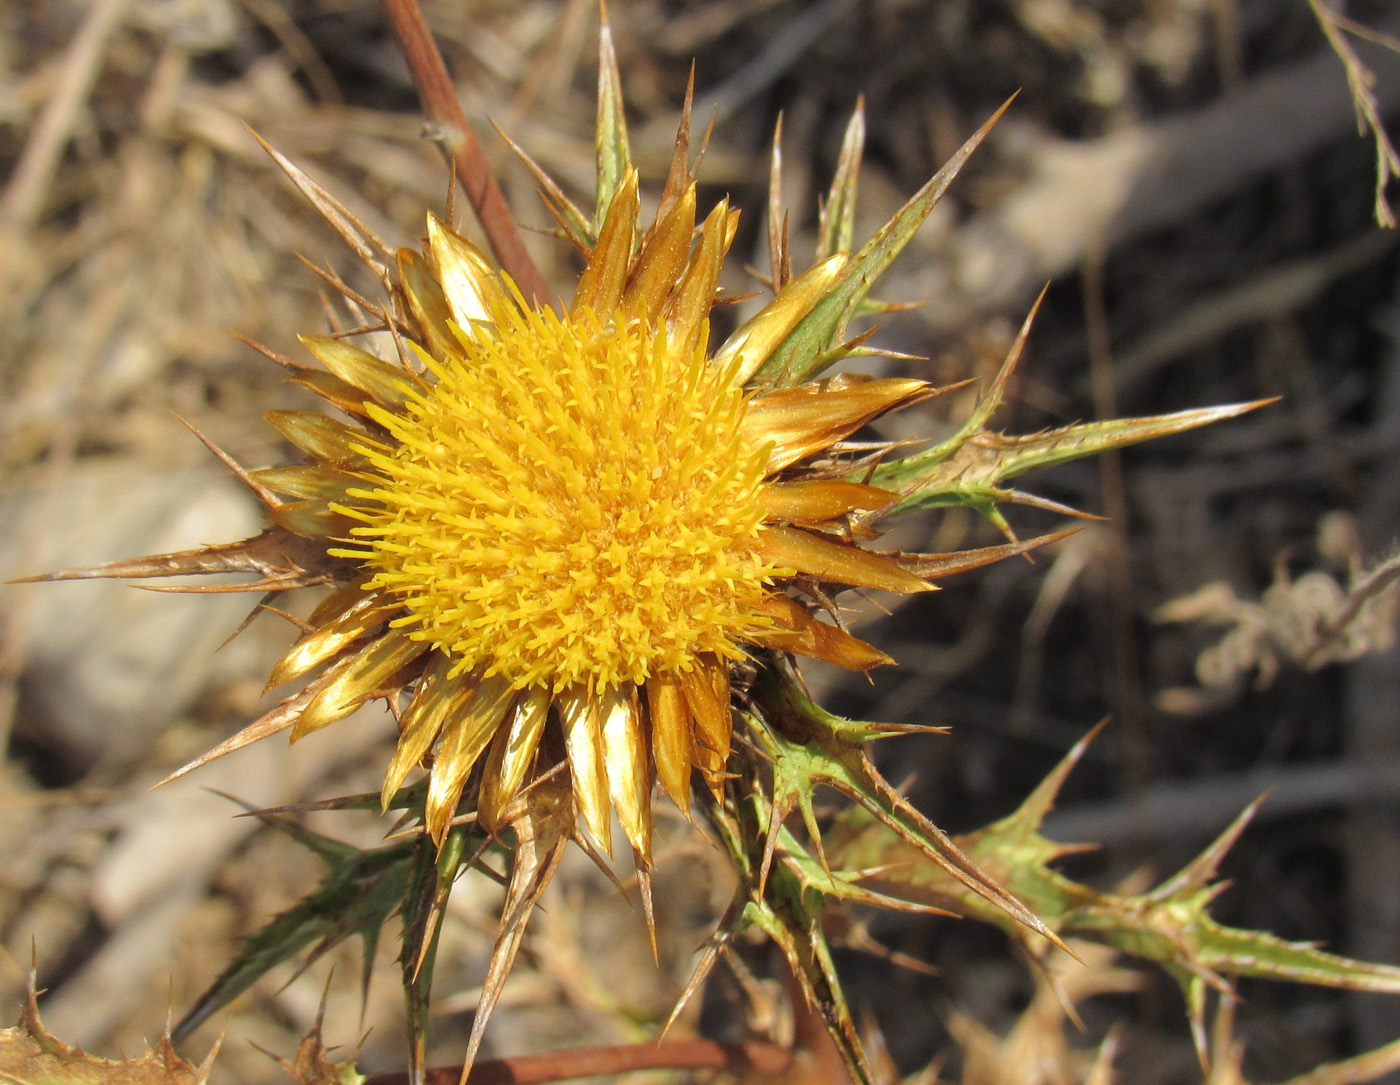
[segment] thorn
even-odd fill
[[[757,896],[762,899],[776,850],[778,834],[788,811],[780,809],[780,804],[775,801],[770,805],[763,857],[761,862],[757,887]]]
[[[175,412],[176,419],[184,426],[222,463],[269,508],[276,508],[284,502],[274,492],[255,480],[249,472],[189,421]]]
[[[288,356],[262,344],[237,331],[229,331],[231,335],[240,342],[282,367],[292,371],[297,371],[306,368]]]
[[[659,957],[655,917],[653,906],[652,887],[650,870],[641,854],[634,848],[633,850],[638,886],[654,962],[659,968]]]
[[[298,252],[297,258],[310,270],[348,300],[356,304],[366,311],[379,317],[386,323],[390,323],[388,314],[382,309],[348,286],[334,270],[317,265]]]
[[[233,632],[221,642],[215,652],[221,651],[231,643],[249,627],[261,611],[265,609],[277,613],[290,620],[297,622],[291,616],[269,605],[269,601],[281,593],[274,591],[265,592],[263,597],[248,613]]]

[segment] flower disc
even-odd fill
[[[408,612],[396,622],[453,657],[455,674],[470,668],[505,677],[514,687],[543,686],[557,692],[580,683],[595,691],[659,673],[689,671],[701,653],[731,659],[742,657],[741,643],[772,624],[760,611],[769,571],[756,551],[766,456],[741,439],[745,397],[698,352],[677,358],[663,331],[618,313],[605,320],[588,311],[569,318],[505,305],[490,324],[460,336],[461,354],[422,359],[438,381],[425,392],[412,394],[402,415],[376,407],[374,417],[397,440],[397,447],[364,450],[373,464],[372,487],[350,491],[368,507],[343,509],[364,523],[352,531],[365,545],[336,553],[364,560],[375,573],[367,588],[392,591]]]

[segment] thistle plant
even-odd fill
[[[816,705],[800,678],[802,657],[861,671],[896,662],[846,627],[839,595],[848,590],[910,594],[936,590],[939,579],[1031,551],[1066,532],[1020,541],[1005,514],[1015,504],[1081,515],[1012,485],[1025,472],[1236,416],[1259,404],[1229,405],[1010,436],[991,428],[1031,327],[1028,316],[998,374],[951,437],[922,447],[861,438],[869,422],[949,391],[918,378],[862,376],[859,361],[880,353],[857,323],[895,310],[871,292],[1000,116],[1000,110],[872,237],[856,245],[853,216],[864,132],[859,107],[850,121],[810,267],[795,272],[778,197],[770,202],[767,303],[724,339],[710,323],[740,214],[724,200],[701,213],[688,100],[653,216],[642,216],[643,184],[630,153],[617,66],[606,21],[601,32],[595,191],[582,208],[522,152],[583,272],[561,300],[547,301],[518,253],[502,268],[444,218],[428,212],[421,249],[392,251],[293,163],[267,148],[380,284],[368,298],[330,268],[319,272],[345,301],[345,324],[302,340],[305,357],[257,347],[326,404],[323,411],[271,410],[266,418],[303,456],[294,464],[250,470],[214,449],[264,506],[267,528],[252,539],[50,574],[42,580],[244,574],[211,590],[253,592],[265,605],[294,590],[321,593],[298,638],[272,669],[268,689],[291,689],[270,711],[173,775],[287,730],[293,743],[380,699],[393,711],[398,737],[378,794],[327,799],[321,806],[392,811],[398,835],[366,852],[306,831],[280,812],[257,812],[316,851],[330,869],[319,889],[257,933],[174,1032],[184,1036],[279,963],[359,934],[371,952],[384,925],[400,917],[412,1080],[423,1081],[429,1001],[440,922],[456,881],[505,869],[506,899],[461,1072],[465,1081],[538,902],[571,842],[605,868],[628,853],[647,924],[652,925],[653,805],[668,801],[722,845],[738,885],[681,1001],[692,997],[734,937],[754,929],[773,941],[855,1081],[875,1080],[833,962],[822,916],[840,904],[953,912],[1002,927],[1036,959],[1067,952],[1071,934],[1159,963],[1182,984],[1202,1059],[1210,992],[1229,1000],[1237,974],[1400,992],[1400,972],[1216,924],[1207,914],[1217,866],[1249,812],[1183,872],[1141,896],[1095,893],[1051,869],[1063,851],[1037,831],[1081,745],[1012,817],[955,840],[930,823],[873,766],[868,743],[911,727],[847,721]],[[975,509],[1005,533],[1005,543],[952,554],[881,549],[881,531],[914,509]],[[848,801],[835,820],[820,816],[813,797],[826,788]],[[782,191],[776,139],[771,193]]]

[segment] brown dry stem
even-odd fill
[[[469,1085],[540,1085],[582,1077],[661,1069],[710,1069],[766,1075],[784,1075],[793,1066],[794,1052],[776,1045],[758,1042],[730,1043],[696,1039],[662,1042],[577,1048],[548,1053],[478,1061],[467,1079]],[[424,1085],[457,1085],[461,1067],[440,1067],[426,1070]],[[370,1075],[364,1085],[407,1085],[409,1077],[405,1071]]]
[[[511,276],[527,300],[535,304],[547,304],[550,290],[524,246],[518,228],[486,158],[463,111],[442,56],[426,24],[417,0],[382,0],[398,45],[410,69],[428,120],[442,130],[441,140],[444,153],[449,154],[459,182],[469,199],[500,267]]]
[[[1392,179],[1400,179],[1400,154],[1391,141],[1383,123],[1380,104],[1374,92],[1376,75],[1365,65],[1352,47],[1345,34],[1350,33],[1400,52],[1400,42],[1389,36],[1371,31],[1329,7],[1325,0],[1307,0],[1330,46],[1344,65],[1348,84],[1356,110],[1358,127],[1362,135],[1371,133],[1376,147],[1375,218],[1382,227],[1394,228],[1397,220],[1387,198],[1387,186]]]

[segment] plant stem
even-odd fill
[[[766,1042],[728,1043],[697,1039],[578,1048],[549,1053],[478,1061],[467,1080],[468,1085],[540,1085],[582,1077],[657,1069],[715,1069],[733,1072],[748,1070],[770,1075],[785,1074],[795,1059],[792,1051]],[[427,1070],[424,1085],[458,1085],[460,1067],[440,1067]],[[364,1085],[407,1085],[409,1078],[405,1072],[371,1074]]]
[[[444,152],[450,154],[459,182],[470,201],[500,267],[510,275],[527,300],[540,305],[548,303],[549,289],[525,248],[513,218],[485,156],[460,105],[446,65],[427,26],[417,0],[381,0],[400,49],[410,69],[428,120],[445,131]]]

